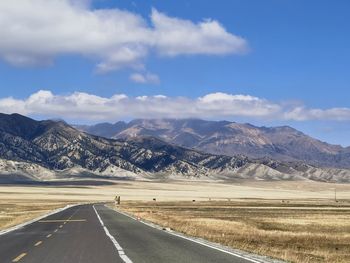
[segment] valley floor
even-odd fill
[[[291,262],[349,262],[350,254],[350,201],[343,201],[336,203],[324,201],[296,200],[253,200],[219,201],[191,202],[187,201],[167,202],[125,202],[118,209],[135,215],[140,218],[191,236],[203,238],[207,240],[254,253],[269,256]]]
[[[226,183],[195,181],[166,181],[162,182],[136,181],[99,181],[95,183],[90,181],[78,183],[62,183],[53,185],[0,185],[0,230],[38,216],[52,210],[70,203],[95,202],[101,201],[112,202],[117,194],[121,197],[121,209],[164,226],[168,226],[176,230],[193,236],[197,236],[237,248],[296,262],[345,262],[350,256],[350,194],[350,184],[336,184],[292,181],[288,182],[238,181]],[[335,202],[335,187],[338,202]]]

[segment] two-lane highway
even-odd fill
[[[168,233],[164,231],[153,228],[114,211],[102,205],[82,205],[69,208],[22,228],[0,236],[0,263],[18,262],[29,263],[108,263],[124,262],[129,263],[148,262],[152,263],[183,262],[203,263],[208,262],[231,262],[244,263],[257,261],[241,258],[194,242]]]
[[[45,262],[46,263],[76,263],[80,262],[84,263],[111,262],[123,262],[120,258],[115,248],[104,232],[94,211],[91,205],[84,205],[70,208],[41,220],[23,228],[0,237],[0,263],[14,262],[35,263]]]

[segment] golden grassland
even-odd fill
[[[334,184],[316,182],[294,181],[277,181],[273,182],[257,181],[245,181],[242,180],[230,183],[207,181],[209,182],[197,181],[168,181],[164,182],[150,181],[112,181],[112,185],[80,185],[52,186],[20,186],[0,185],[0,200],[4,201],[9,199],[13,200],[20,199],[30,200],[67,201],[108,201],[113,200],[116,195],[120,195],[123,200],[135,200],[146,201],[155,198],[160,201],[192,200],[205,201],[210,198],[219,200],[248,198],[259,199],[322,199],[329,200],[334,199]],[[341,199],[350,199],[350,184],[336,184],[337,196]]]
[[[226,201],[186,202],[182,201],[172,202],[123,202],[119,209],[155,223],[195,237],[199,237],[235,248],[292,262],[349,262],[350,258],[350,202],[343,200],[337,203],[321,200],[310,200],[306,201],[300,200],[274,200],[236,200]]]
[[[350,200],[350,184],[336,184],[337,196],[340,202],[334,203],[334,184],[311,182],[286,181],[281,182],[245,181],[242,180],[228,183],[195,181],[114,181],[108,185],[95,185],[23,186],[0,185],[0,230],[39,216],[59,207],[72,203],[78,203],[104,201],[109,202],[113,200],[116,195],[120,195],[122,200],[122,210],[137,214],[156,223],[167,226],[190,235],[203,237],[212,241],[249,251],[297,262],[345,262],[350,256],[349,250],[350,238],[350,226],[349,203],[345,200]],[[152,201],[156,197],[156,202]]]
[[[3,229],[8,228],[32,219],[38,217],[58,208],[63,207],[69,203],[65,201],[63,202],[57,201],[53,201],[49,202],[45,200],[37,200],[36,202],[24,200],[17,199],[13,200],[0,200],[0,230]]]

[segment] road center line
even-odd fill
[[[67,209],[71,207],[69,206],[66,207],[61,209],[58,209],[53,212],[34,220],[26,222],[26,223],[18,225],[18,226],[11,228],[5,231],[0,231],[0,235],[2,235],[30,224],[34,222],[40,222],[42,223],[47,222],[51,222],[55,220],[41,220],[39,219],[45,218],[51,215],[58,213]],[[70,221],[75,222],[79,222],[86,221],[85,219],[73,220],[70,219],[76,214],[76,213],[80,208],[79,206],[78,209],[67,219],[69,220],[59,220],[65,224]],[[28,254],[24,252],[12,260],[13,263],[15,263],[20,261]],[[43,242],[44,241],[39,241],[33,245],[36,247],[42,244]],[[51,234],[49,234],[45,237],[49,238],[53,235]],[[58,232],[58,229],[57,229],[53,232]],[[59,227],[61,228],[64,226],[62,225]]]
[[[23,253],[19,255],[19,256],[12,260],[12,262],[18,262],[24,257],[28,254],[27,253]]]
[[[34,219],[12,227],[2,230],[0,230],[0,236],[4,235],[13,231],[15,231],[21,228],[23,228],[33,223],[37,222],[42,219],[54,215],[71,208],[80,205],[67,205],[66,207],[57,209],[51,212]]]
[[[84,219],[80,219],[72,220],[69,219],[65,220],[40,220],[39,223],[59,223],[63,222],[65,224],[68,222],[85,222],[88,220]]]
[[[100,223],[102,226],[106,234],[110,239],[114,245],[117,250],[120,257],[125,263],[133,263],[130,259],[125,253],[123,249],[113,236],[112,236],[107,228],[104,224],[96,209],[94,205],[93,204],[93,208],[96,214],[98,219],[99,219]]]
[[[36,247],[42,244],[42,241],[38,241],[34,246]]]

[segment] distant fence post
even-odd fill
[[[121,197],[120,196],[116,196],[115,199],[115,205],[120,205]]]

